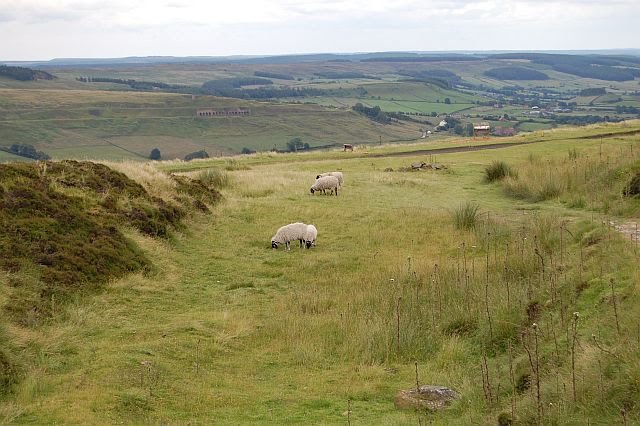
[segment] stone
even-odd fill
[[[443,386],[423,385],[416,389],[416,388],[398,391],[393,404],[399,409],[424,409],[432,411],[440,410],[446,407],[459,397],[457,393],[453,390]]]

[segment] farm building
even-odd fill
[[[233,116],[245,116],[251,114],[251,110],[247,108],[230,108],[216,109],[211,108],[207,109],[198,109],[196,112],[196,116],[200,117]]]
[[[473,126],[473,134],[474,136],[478,136],[489,135],[491,131],[491,126],[483,123],[484,124],[478,124]]]

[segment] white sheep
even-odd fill
[[[308,249],[312,246],[315,246],[316,241],[317,237],[317,230],[315,226],[311,224],[306,226],[308,227],[307,228],[305,233],[304,240],[307,249]]]
[[[319,179],[320,177],[329,176],[333,176],[337,177],[339,181],[339,185],[342,186],[343,180],[343,173],[338,171],[333,171],[335,172],[330,172],[322,173],[316,176],[316,179]]]
[[[318,191],[325,193],[325,190],[330,189],[335,192],[336,197],[338,195],[338,191],[339,181],[337,177],[333,176],[325,176],[317,179],[313,186],[310,188],[310,192],[313,194]]]
[[[301,248],[307,231],[307,225],[300,222],[296,222],[280,227],[272,238],[271,241],[272,248],[277,249],[279,244],[285,244],[286,249],[290,251],[290,242],[293,241],[298,240]]]

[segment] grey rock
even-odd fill
[[[426,409],[432,411],[440,410],[446,407],[460,396],[453,390],[443,386],[423,385],[416,389],[400,390],[395,396],[394,403],[397,409]]]

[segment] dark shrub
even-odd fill
[[[209,158],[209,156],[207,152],[203,150],[198,151],[194,152],[187,154],[184,158],[185,161],[190,161],[194,159],[202,159]]]
[[[640,194],[640,172],[636,173],[625,187],[623,193],[624,195],[628,197],[632,197],[639,196]]]
[[[490,165],[485,168],[485,172],[484,181],[489,183],[501,180],[509,176],[514,178],[516,175],[515,171],[508,164],[500,160],[496,160]]]

